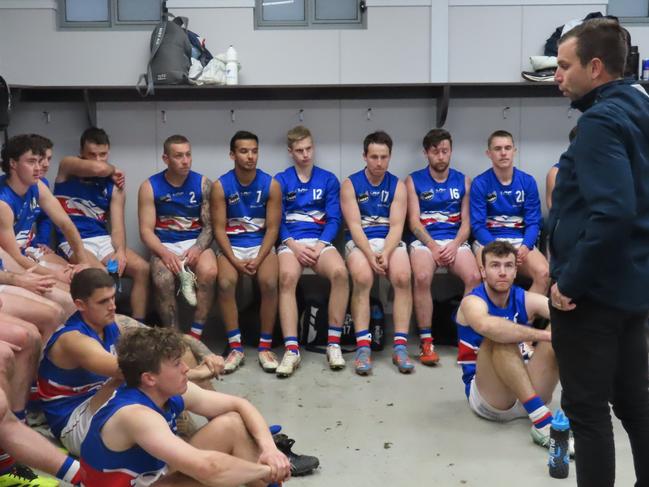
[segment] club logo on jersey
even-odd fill
[[[364,192],[357,196],[357,202],[360,203],[365,203],[369,201],[369,196],[368,192]]]
[[[487,194],[487,202],[489,203],[493,203],[496,201],[497,197],[497,196],[496,192],[492,192]]]
[[[292,191],[286,194],[286,201],[295,201],[297,196],[296,192],[294,191]]]
[[[159,201],[164,203],[171,202],[172,202],[172,198],[170,194],[166,194],[166,195],[160,197],[159,200]]]
[[[238,192],[233,194],[228,197],[228,204],[230,205],[234,205],[238,203],[240,201],[240,197]]]
[[[424,201],[432,200],[434,196],[434,193],[431,191],[425,191],[420,194],[420,198],[423,202]]]

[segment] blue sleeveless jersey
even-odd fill
[[[34,227],[37,214],[41,211],[39,205],[39,192],[37,184],[30,186],[23,197],[14,192],[7,182],[7,177],[4,175],[0,177],[0,201],[4,201],[12,210],[14,216],[13,227],[17,244],[23,250],[31,245],[34,234]]]
[[[235,170],[233,169],[223,175],[219,179],[223,188],[226,208],[226,231],[232,246],[248,248],[261,245],[266,230],[266,207],[269,196],[272,177],[257,168],[255,179],[247,186],[241,185],[236,177]]]
[[[477,354],[480,346],[483,340],[483,336],[467,325],[459,324],[455,314],[454,319],[457,325],[458,337],[458,357],[457,361],[462,367],[463,374],[462,379],[465,385],[465,392],[468,398],[470,390],[470,385],[476,371]],[[527,312],[525,306],[525,290],[515,285],[512,286],[506,308],[501,308],[495,305],[490,299],[487,294],[484,283],[481,283],[468,294],[470,295],[477,296],[487,304],[489,315],[504,318],[518,324],[529,326]]]
[[[349,176],[353,186],[361,216],[361,226],[365,234],[368,239],[379,238],[385,238],[389,231],[389,222],[390,208],[397,188],[398,178],[389,172],[386,172],[380,184],[375,187],[370,183],[364,169]],[[351,235],[349,231],[346,231],[345,236],[346,241],[351,240]]]
[[[435,180],[430,173],[430,168],[426,168],[411,173],[413,185],[418,198],[420,213],[420,221],[431,237],[436,240],[455,239],[461,224],[461,204],[466,192],[465,178],[464,174],[451,168],[446,181],[440,183]]]
[[[110,178],[86,178],[70,177],[67,181],[55,183],[54,194],[61,205],[76,226],[82,239],[108,235],[107,222],[114,183]],[[60,241],[65,241],[61,231],[56,231]]]
[[[184,399],[180,396],[173,396],[167,401],[164,411],[160,409],[148,396],[138,389],[123,386],[118,389],[110,400],[95,413],[86,436],[81,446],[81,465],[85,472],[83,483],[84,487],[130,487],[137,484],[135,479],[141,479],[144,486],[146,478],[154,479],[165,466],[165,462],[151,455],[137,445],[123,451],[114,451],[106,447],[101,437],[101,431],[106,422],[123,407],[134,405],[143,405],[162,415],[173,432],[177,433],[176,419],[184,409]]]
[[[340,184],[334,174],[318,167],[313,166],[311,177],[306,183],[300,180],[294,167],[290,167],[275,176],[281,188],[282,194],[282,223],[280,229],[280,240],[283,242],[289,238],[298,239],[315,238],[330,244],[335,238],[340,227],[341,215],[339,196],[340,192]]]
[[[470,194],[471,224],[473,235],[480,244],[484,245],[497,238],[522,238],[525,245],[530,249],[535,245],[540,229],[542,218],[537,184],[532,176],[514,168],[511,184],[507,185],[502,185],[491,168],[473,179]]]
[[[203,199],[202,188],[202,175],[191,170],[181,187],[172,186],[165,177],[166,170],[150,177],[149,180],[153,191],[153,195],[156,212],[156,219],[154,231],[162,243],[173,243],[186,240],[196,239],[200,233],[203,227],[200,216]]]
[[[34,246],[41,244],[52,247],[52,235],[54,227],[52,222],[45,212],[39,207],[37,213],[35,224],[35,234],[31,244]],[[49,188],[49,181],[45,178],[41,178],[42,183]]]
[[[93,396],[109,378],[104,376],[92,373],[80,367],[73,369],[61,369],[48,359],[49,350],[62,335],[72,331],[76,331],[97,341],[106,352],[116,355],[115,347],[120,335],[119,327],[114,323],[105,327],[103,341],[99,336],[89,325],[84,322],[79,311],[69,318],[65,325],[58,328],[46,344],[38,373],[38,390],[42,405],[50,427],[53,433],[58,437],[74,409],[87,399]]]

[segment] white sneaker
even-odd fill
[[[326,351],[326,357],[330,367],[333,370],[339,370],[345,367],[345,363],[340,346],[336,345],[328,345]]]
[[[279,365],[276,354],[270,350],[265,350],[258,353],[258,358],[260,365],[265,372],[270,373],[275,373]]]
[[[280,364],[276,369],[276,373],[278,377],[290,377],[299,366],[301,361],[301,355],[295,353],[287,351],[285,352]]]
[[[245,361],[245,357],[243,353],[237,350],[231,350],[225,359],[224,366],[224,373],[227,374],[231,373],[238,369]]]
[[[194,273],[189,269],[188,269],[183,262],[182,269],[178,274],[179,284],[178,294],[182,294],[185,299],[190,306],[196,306],[197,302],[196,292],[195,288],[196,284],[196,278]]]

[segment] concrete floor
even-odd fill
[[[569,479],[560,481],[550,478],[547,471],[547,451],[533,444],[529,435],[530,421],[519,420],[506,424],[495,424],[476,417],[469,409],[464,395],[460,369],[455,363],[456,347],[438,347],[442,360],[440,366],[429,368],[419,365],[412,375],[401,375],[391,363],[390,349],[374,354],[374,373],[366,378],[353,373],[352,354],[346,354],[347,368],[337,373],[329,369],[323,355],[304,351],[301,366],[293,377],[284,380],[263,372],[257,363],[256,350],[246,349],[247,363],[239,370],[216,383],[218,390],[245,397],[255,404],[269,422],[283,425],[283,431],[296,440],[293,451],[319,456],[321,466],[315,474],[291,480],[288,485],[316,487],[334,485],[343,486],[410,485],[524,487],[576,485],[574,467],[572,463]],[[617,440],[617,485],[631,486],[635,479],[628,440],[619,422],[615,420],[614,427]],[[558,391],[552,406],[558,408]],[[410,346],[411,355],[416,353],[416,346]],[[214,350],[222,350],[222,346],[214,346]]]

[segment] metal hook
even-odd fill
[[[505,120],[507,119],[510,108],[511,107],[507,106],[503,108],[502,113],[503,120]]]
[[[304,109],[300,109],[298,113],[298,119],[301,124],[304,120]]]
[[[45,119],[45,123],[47,124],[51,123],[51,113],[48,111],[44,111],[42,112],[43,114]]]
[[[166,110],[161,110],[161,115],[162,123],[166,123],[167,121],[167,115]]]
[[[230,110],[230,115],[231,123],[235,123],[235,110],[233,109]]]
[[[372,117],[372,109],[371,107],[367,109],[366,118],[367,121],[371,121]]]

